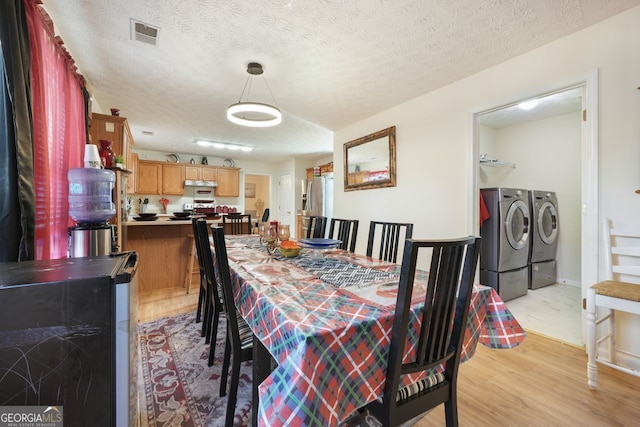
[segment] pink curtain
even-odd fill
[[[84,83],[82,77],[76,73],[73,61],[62,45],[62,40],[55,37],[52,23],[46,12],[38,6],[41,2],[37,0],[24,0],[29,31],[31,58],[31,82],[34,146],[34,167],[36,203],[35,248],[35,259],[55,259],[67,257],[67,239],[68,227],[74,224],[68,214],[68,182],[67,175],[69,168],[82,167],[82,158],[86,137],[84,100],[82,89]]]

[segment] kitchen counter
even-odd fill
[[[133,219],[130,219],[125,223],[127,227],[131,226],[156,226],[179,225],[192,225],[192,222],[190,218],[183,220],[172,220],[170,216],[160,216],[155,220],[149,220],[137,221]],[[207,224],[221,223],[223,219],[219,216],[217,217],[211,217],[206,220]]]

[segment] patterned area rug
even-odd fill
[[[219,397],[219,392],[226,327],[224,316],[220,320],[214,366],[207,366],[209,348],[201,334],[202,323],[194,323],[195,313],[187,313],[173,317],[165,317],[151,322],[139,324],[141,372],[144,382],[144,391],[140,393],[142,417],[149,427],[170,426],[224,426],[227,397]],[[234,426],[246,426],[250,424],[251,414],[251,362],[242,363]]]

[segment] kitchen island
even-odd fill
[[[193,231],[191,219],[181,220],[170,220],[168,216],[160,216],[156,219],[151,221],[140,221],[130,220],[126,222],[127,232],[126,250],[137,252],[139,257],[138,274],[138,284],[139,292],[156,290],[164,288],[184,287],[193,247]],[[199,270],[195,261],[191,279],[191,292],[198,292]],[[207,220],[208,225],[221,223],[221,217],[215,217]]]

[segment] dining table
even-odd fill
[[[401,265],[337,249],[302,249],[299,256],[285,258],[277,251],[269,251],[259,235],[229,235],[225,238],[236,307],[254,333],[253,370],[253,425],[267,426],[337,426],[360,408],[382,396]],[[515,347],[525,339],[526,333],[494,289],[477,283],[474,287],[466,328],[462,358],[463,362],[473,357],[478,342],[492,349],[506,349]],[[410,326],[419,324],[423,301],[414,296]],[[405,348],[407,354],[415,353],[416,337],[409,332]],[[426,281],[429,272],[421,271],[416,275],[416,288]],[[417,378],[405,378],[407,384]]]

